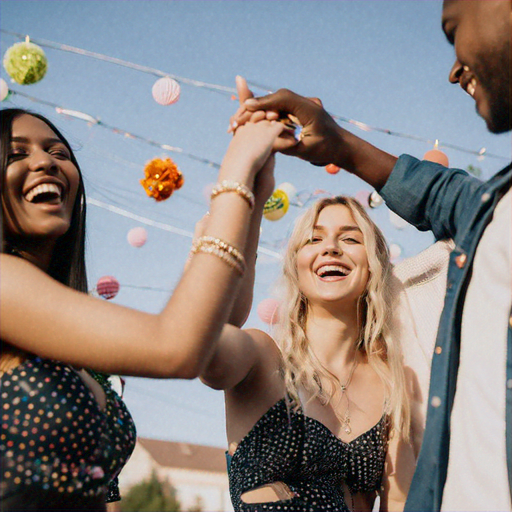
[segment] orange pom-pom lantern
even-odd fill
[[[178,101],[180,94],[180,86],[178,82],[173,79],[169,77],[164,77],[157,80],[154,84],[152,88],[152,93],[154,100],[158,103],[162,105],[170,105]]]
[[[333,175],[337,174],[341,169],[341,168],[333,164],[328,164],[325,168],[326,172]]]
[[[135,227],[130,229],[127,235],[127,239],[129,244],[134,247],[140,248],[146,243],[147,239],[147,232],[145,228],[141,227]]]
[[[182,173],[178,170],[177,165],[169,158],[163,159],[155,158],[146,164],[144,169],[145,179],[139,180],[146,191],[147,195],[154,198],[157,201],[162,201],[169,198],[174,191],[182,187],[184,180]]]
[[[437,149],[433,149],[426,152],[423,157],[423,160],[431,161],[432,162],[437,163],[446,167],[450,166],[449,165],[449,161],[447,155],[443,152]]]
[[[119,291],[120,285],[116,278],[112,276],[104,276],[99,279],[96,286],[96,290],[100,296],[107,300],[109,300],[115,297]]]
[[[266,324],[271,325],[277,323],[279,316],[279,302],[275,299],[271,298],[267,298],[260,302],[257,307],[257,312],[260,319]]]

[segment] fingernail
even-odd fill
[[[247,106],[253,106],[257,105],[257,100],[252,98],[248,99],[243,103]]]
[[[232,126],[233,129],[236,129],[238,127],[238,123],[235,121],[234,121],[231,126]]]

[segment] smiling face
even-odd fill
[[[70,226],[73,209],[80,181],[79,171],[72,161],[70,151],[62,141],[46,123],[39,118],[26,114],[15,118],[12,124],[11,139],[4,181],[3,199],[5,219],[5,228],[9,235],[21,238],[56,240],[67,232]]]
[[[449,80],[453,83],[459,83],[464,90],[474,98],[477,111],[486,122],[488,129],[495,134],[512,130],[511,117],[511,98],[512,92],[511,69],[511,47],[512,13],[510,0],[446,0],[443,5],[443,29],[450,43],[455,46],[456,60],[450,73]]]
[[[366,289],[369,277],[369,268],[367,254],[363,234],[355,221],[349,208],[340,204],[325,206],[319,213],[313,229],[312,238],[297,252],[297,271],[299,288],[311,306],[338,302],[345,305],[355,306]]]

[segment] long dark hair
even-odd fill
[[[40,114],[19,108],[9,108],[0,110],[0,160],[1,170],[0,177],[1,191],[2,241],[1,252],[19,254],[16,245],[16,238],[10,235],[6,227],[6,214],[16,222],[5,184],[12,134],[12,126],[15,119],[22,115],[31,115],[47,124],[69,150],[71,160],[79,172],[79,183],[69,229],[64,235],[57,240],[48,271],[49,275],[58,281],[76,290],[84,292],[88,291],[85,263],[85,228],[86,202],[84,185],[81,171],[72,149],[65,137],[50,121]]]

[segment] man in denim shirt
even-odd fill
[[[276,112],[294,114],[303,127],[298,144],[291,133],[282,137],[280,150],[319,165],[333,163],[359,176],[379,190],[391,209],[421,230],[432,230],[437,239],[453,238],[456,246],[450,257],[446,297],[433,356],[426,428],[423,443],[406,505],[409,511],[457,510],[502,511],[511,509],[512,481],[512,290],[511,225],[512,221],[511,168],[510,164],[485,184],[461,170],[450,169],[405,155],[397,159],[339,127],[317,100],[307,99],[286,90],[258,99],[249,99],[233,120],[233,129],[257,113],[253,121],[265,111],[268,119],[276,118]],[[443,5],[443,29],[449,42],[455,47],[456,59],[449,76],[450,82],[459,84],[475,101],[477,110],[492,133],[511,131],[511,60],[512,4],[510,0],[446,0]]]

